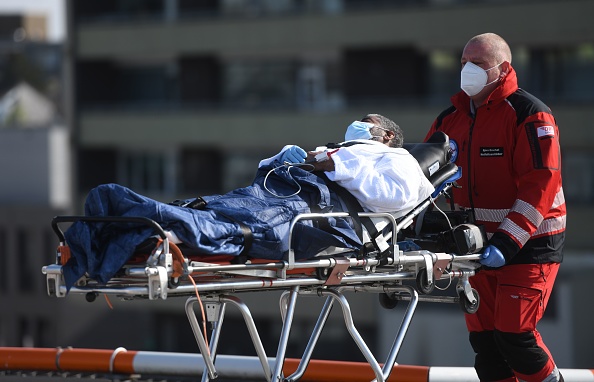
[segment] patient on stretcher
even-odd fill
[[[252,185],[234,190],[222,195],[207,196],[171,203],[158,202],[117,184],[101,185],[90,191],[85,203],[85,216],[142,216],[153,220],[161,225],[173,240],[203,254],[245,255],[256,258],[283,260],[291,244],[297,259],[309,258],[330,246],[357,249],[363,244],[347,218],[332,218],[322,222],[303,220],[296,225],[293,233],[297,239],[288,244],[290,222],[299,214],[314,212],[348,212],[344,201],[331,183],[335,183],[354,196],[364,211],[375,212],[393,212],[411,209],[430,196],[434,189],[414,157],[403,147],[402,131],[392,120],[377,114],[370,114],[348,126],[345,143],[319,148],[307,154],[298,146],[287,146],[277,155],[261,161]],[[63,269],[66,286],[70,288],[84,274],[104,284],[124,265],[138,246],[154,234],[150,228],[130,224],[76,221],[64,234],[72,256]]]

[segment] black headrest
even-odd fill
[[[416,158],[426,177],[430,179],[437,171],[448,163],[450,158],[450,151],[449,138],[445,133],[438,131],[433,134],[426,142],[420,143],[405,143],[403,146],[408,152]]]

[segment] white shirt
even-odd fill
[[[434,192],[434,188],[425,176],[415,158],[406,150],[402,148],[392,148],[380,142],[368,140],[359,140],[363,143],[341,148],[331,155],[335,166],[335,171],[325,172],[328,178],[348,190],[359,202],[365,211],[374,212],[394,212],[412,209]],[[259,165],[260,167],[268,164],[279,157],[287,149],[293,145],[283,147],[282,151],[273,157],[262,160]]]

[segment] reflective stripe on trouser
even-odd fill
[[[544,314],[559,267],[558,263],[547,263],[545,264],[525,264],[511,265],[492,270],[482,270],[470,279],[471,285],[478,291],[481,301],[480,306],[476,314],[465,316],[471,344],[476,354],[475,368],[481,381],[492,381],[503,380],[516,375],[519,379],[530,382],[535,381],[543,381],[555,368],[554,360],[535,327]]]

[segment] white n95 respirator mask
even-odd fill
[[[467,95],[472,97],[477,94],[486,86],[498,81],[499,78],[497,78],[491,82],[487,83],[488,77],[487,72],[501,65],[501,63],[490,68],[485,70],[475,64],[471,62],[467,62],[464,66],[461,71],[461,88]]]

